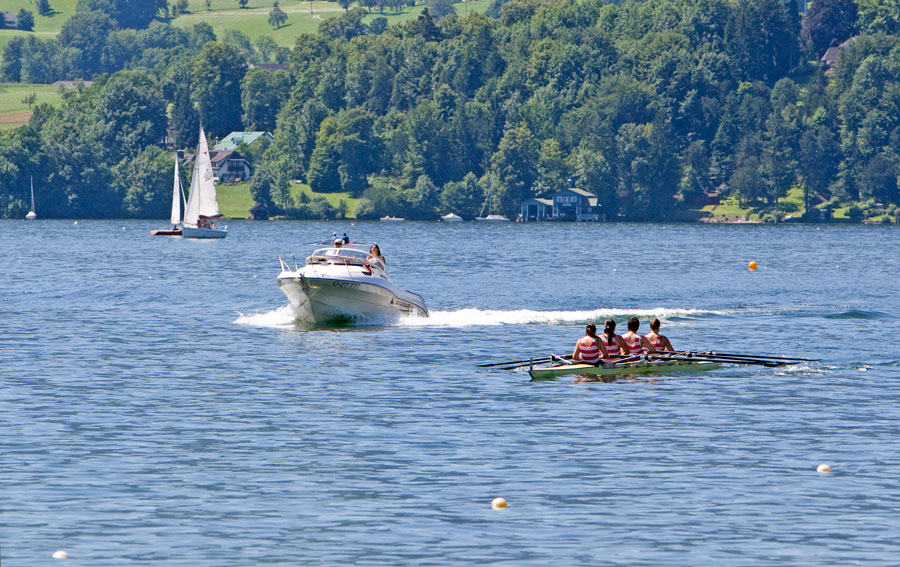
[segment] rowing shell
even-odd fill
[[[549,380],[562,375],[600,375],[604,376],[655,373],[686,372],[704,371],[716,369],[721,367],[721,363],[708,361],[674,361],[660,360],[658,361],[639,361],[627,363],[613,363],[597,366],[586,364],[572,364],[540,368],[534,368],[529,372],[533,380]]]

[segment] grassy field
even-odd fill
[[[48,103],[55,106],[62,100],[58,88],[49,85],[35,84],[0,83],[0,128],[6,128],[15,127],[27,123],[31,115],[31,111],[23,99],[33,93],[36,95],[35,103]]]
[[[15,15],[22,9],[32,12],[35,21],[34,32],[15,30],[0,30],[0,48],[4,47],[12,37],[19,35],[33,35],[42,39],[53,37],[58,33],[65,22],[75,11],[77,0],[50,0],[51,12],[48,16],[42,16],[38,14],[31,0],[3,0],[0,5],[3,11],[10,11]]]
[[[219,206],[221,211],[226,217],[235,218],[248,218],[249,210],[254,204],[253,200],[250,195],[249,182],[232,185],[221,184],[216,187]],[[292,197],[297,198],[301,192],[311,196],[324,196],[332,206],[337,207],[340,201],[344,200],[348,207],[348,214],[351,218],[356,205],[357,199],[353,198],[347,193],[325,193],[319,194],[313,193],[306,184],[293,184],[291,188]]]
[[[262,35],[268,35],[280,45],[292,48],[297,37],[305,33],[316,33],[323,19],[340,16],[343,11],[337,2],[317,0],[302,2],[291,0],[281,2],[280,7],[288,16],[287,23],[276,31],[268,23],[268,15],[272,8],[272,0],[248,0],[247,8],[241,9],[236,0],[212,0],[208,11],[204,0],[190,0],[188,11],[171,20],[172,26],[189,27],[200,22],[207,22],[212,26],[217,37],[221,38],[227,29],[239,30],[253,39]],[[35,27],[33,32],[14,30],[0,30],[0,50],[12,37],[30,35],[43,39],[54,37],[68,18],[75,12],[77,0],[49,0],[53,11],[48,17],[37,15],[31,0],[3,0],[2,9],[16,13],[23,8],[34,13]],[[406,7],[400,12],[386,11],[382,14],[376,11],[364,18],[367,23],[379,16],[385,16],[391,25],[416,17],[421,13],[423,3],[412,8]],[[470,12],[484,12],[491,0],[479,0],[454,4],[457,12],[461,17]]]
[[[278,44],[287,47],[293,47],[297,37],[305,33],[316,33],[323,19],[338,17],[344,12],[337,2],[316,1],[283,3],[279,5],[288,17],[286,24],[276,31],[268,23],[268,15],[272,8],[271,1],[250,0],[245,9],[240,9],[235,0],[212,0],[211,10],[207,11],[204,0],[191,0],[189,13],[182,14],[173,20],[171,24],[182,27],[189,27],[199,22],[207,22],[212,26],[217,37],[221,38],[227,29],[237,29],[252,39],[267,34]],[[383,16],[387,18],[389,26],[418,16],[421,12],[423,3],[412,8],[406,7],[400,13],[387,10],[382,14],[375,10],[363,20],[368,23],[376,17]],[[489,4],[489,0],[479,0],[472,2],[455,4],[458,14],[462,16],[468,11],[475,12],[483,12]]]

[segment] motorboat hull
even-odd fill
[[[318,324],[343,321],[364,322],[385,322],[405,315],[428,317],[428,311],[421,299],[410,292],[394,291],[384,285],[349,279],[337,279],[310,277],[294,274],[287,275],[283,274],[278,279],[279,286],[297,312],[299,320],[309,323]]]
[[[203,227],[198,227],[182,226],[182,235],[184,238],[207,239],[224,238],[228,235],[226,230]]]

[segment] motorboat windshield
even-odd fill
[[[307,264],[319,264],[324,263],[335,264],[358,265],[362,266],[367,264],[382,271],[386,271],[384,264],[381,260],[364,250],[346,247],[337,248],[335,247],[317,249],[307,260]]]

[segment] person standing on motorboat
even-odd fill
[[[592,323],[586,326],[585,335],[577,341],[572,355],[572,359],[581,361],[588,364],[592,364],[596,365],[600,363],[602,358],[608,358],[607,350],[596,333],[596,326]]]
[[[640,323],[638,317],[631,317],[628,321],[628,332],[621,336],[627,346],[626,354],[633,355],[639,355],[645,352],[652,353],[656,352],[655,348],[647,338],[642,336],[637,333]]]

